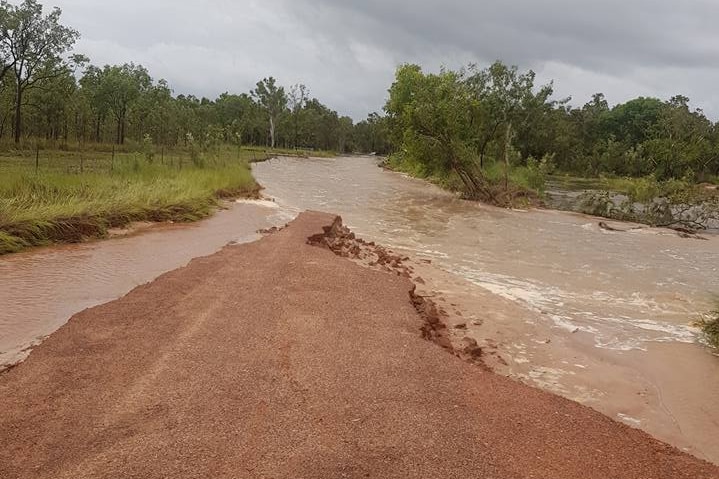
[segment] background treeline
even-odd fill
[[[60,23],[61,11],[57,8],[45,13],[41,4],[33,0],[26,0],[17,6],[6,1],[0,2],[0,141],[21,143],[28,139],[45,139],[60,147],[91,143],[141,144],[149,142],[169,147],[186,145],[191,142],[200,144],[217,143],[328,150],[343,152],[358,150],[371,151],[387,149],[378,130],[376,114],[355,126],[349,117],[340,115],[312,96],[306,86],[300,84],[285,88],[270,77],[260,81],[252,91],[239,94],[224,93],[214,100],[181,94],[176,95],[165,80],[155,80],[143,66],[133,64],[94,66],[85,56],[73,53],[73,47],[79,36],[78,32]]]
[[[534,73],[497,62],[484,70],[473,64],[459,71],[444,70],[436,74],[424,73],[418,65],[404,65],[398,69],[385,110],[394,150],[431,172],[453,170],[463,177],[470,170],[505,162],[510,166],[532,166],[533,161],[545,162],[557,171],[585,176],[605,174],[634,177],[654,175],[659,179],[684,178],[700,181],[715,178],[719,173],[719,127],[705,116],[701,110],[692,110],[686,97],[677,95],[667,101],[642,97],[611,107],[601,93],[595,94],[590,102],[581,107],[569,107],[569,99],[554,100],[552,84],[536,86]]]

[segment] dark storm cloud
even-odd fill
[[[84,33],[78,48],[98,63],[134,61],[146,65],[156,77],[166,77],[177,91],[213,96],[225,90],[246,91],[262,76],[273,75],[285,84],[305,82],[315,95],[334,108],[358,118],[381,108],[396,65],[413,61],[433,70],[441,66],[456,67],[468,62],[488,63],[496,59],[536,70],[542,82],[554,79],[558,96],[574,96],[574,104],[583,104],[593,92],[602,91],[615,103],[638,95],[666,97],[679,93],[688,95],[714,118],[719,112],[719,96],[714,89],[719,79],[719,2],[692,0],[681,2],[666,0],[558,0],[470,1],[448,0],[416,1],[285,0],[247,1],[214,0],[195,2],[165,0],[110,2],[91,0],[55,0],[65,13],[64,20]]]

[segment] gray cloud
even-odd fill
[[[133,61],[146,65],[156,78],[166,78],[177,92],[213,97],[226,90],[240,92],[249,90],[258,79],[272,74],[285,84],[306,83],[314,94],[331,107],[358,119],[382,107],[397,64],[416,61],[429,70],[443,66],[456,67],[468,62],[488,63],[497,59],[537,71],[542,82],[554,79],[557,96],[574,96],[573,104],[581,105],[595,92],[603,91],[613,103],[640,95],[666,97],[683,93],[715,119],[719,114],[719,95],[714,89],[719,80],[719,30],[714,27],[719,17],[719,2],[711,0],[603,0],[513,0],[422,0],[311,0],[208,0],[201,2],[163,0],[111,2],[92,0],[53,0],[64,12],[64,20],[84,34],[77,47],[97,64]]]

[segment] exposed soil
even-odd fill
[[[385,250],[371,247],[352,255],[374,267],[363,268],[309,243],[322,243],[343,254],[353,241],[335,216],[307,212],[283,230],[251,244],[230,247],[163,276],[116,301],[82,312],[36,349],[24,363],[0,376],[0,478],[192,478],[465,477],[494,478],[616,478],[719,478],[719,469],[576,403],[498,376],[453,355],[422,337],[442,337],[441,308],[416,294],[409,267]]]

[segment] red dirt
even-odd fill
[[[358,266],[306,241],[322,242],[322,227],[333,224],[335,216],[307,212],[287,228],[250,245],[232,246],[139,288],[119,300],[81,313],[34,351],[26,362],[0,376],[0,478],[331,478],[350,477],[620,479],[719,478],[718,469],[580,405],[488,372],[421,338],[426,324],[409,299],[413,285],[408,278]]]

